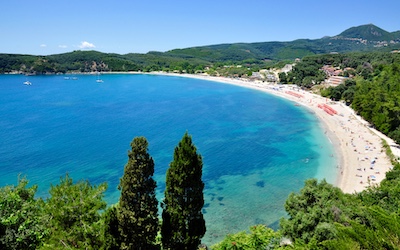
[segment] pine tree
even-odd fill
[[[192,138],[186,132],[178,146],[175,148],[173,161],[170,163],[170,167],[167,172],[166,179],[165,199],[162,205],[163,210],[162,217],[163,220],[161,232],[163,249],[189,249],[187,250],[197,249],[206,231],[205,223],[202,212],[204,201],[203,194],[204,184],[202,180],[202,159],[201,155],[197,154],[196,149],[192,142]]]
[[[91,182],[82,180],[74,183],[67,173],[64,179],[62,176],[59,184],[55,186],[51,185],[50,192],[50,197],[46,202],[45,213],[52,216],[47,226],[50,231],[50,236],[45,243],[46,249],[69,249],[73,248],[86,249],[99,249],[103,243],[101,237],[101,211],[106,208],[106,203],[103,199],[108,184],[104,183],[97,186],[89,183]]]
[[[120,249],[153,249],[158,229],[158,204],[155,193],[156,183],[152,177],[154,173],[154,162],[147,151],[148,145],[146,138],[142,137],[135,137],[131,143],[132,150],[128,152],[128,162],[125,167],[123,176],[120,181],[119,189],[121,190],[121,194],[119,204],[119,226],[122,244]]]

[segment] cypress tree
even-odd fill
[[[131,143],[132,150],[128,152],[128,161],[125,167],[123,176],[120,181],[119,189],[121,190],[121,194],[119,202],[119,212],[118,217],[121,241],[121,249],[155,249],[155,240],[158,230],[158,204],[155,193],[156,183],[152,177],[154,173],[154,162],[148,152],[148,143],[145,137],[135,137]]]
[[[192,138],[186,132],[182,139],[179,143],[174,152],[174,158],[167,171],[165,197],[162,206],[163,210],[162,215],[163,222],[161,232],[163,249],[189,249],[187,250],[197,249],[206,231],[205,223],[202,212],[204,201],[203,194],[204,184],[202,180],[202,159],[201,155],[197,154],[196,149],[192,142]]]
[[[105,211],[103,215],[104,223],[103,234],[104,240],[104,244],[102,249],[107,250],[119,250],[120,248],[120,238],[118,218],[118,210],[116,206],[112,206]]]

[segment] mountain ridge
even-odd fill
[[[338,35],[331,37],[323,37],[319,39],[301,39],[285,42],[274,41],[270,42],[240,43],[231,43],[192,47],[181,49],[176,49],[164,52],[151,51],[145,54],[133,53],[124,54],[106,53],[95,51],[75,51],[45,56],[39,56],[15,54],[0,54],[0,73],[19,72],[40,74],[74,72],[78,71],[82,72],[129,71],[156,71],[166,69],[177,71],[193,72],[217,64],[263,64],[270,61],[279,61],[290,60],[320,54],[358,52],[387,51],[400,50],[400,31],[388,32],[372,24],[368,24],[349,28]]]
[[[389,32],[372,24],[366,24],[368,25],[363,25],[352,27],[344,31],[338,35],[338,37],[351,38],[359,38],[371,41],[388,41],[400,38],[396,33],[397,32]]]
[[[267,42],[245,43],[232,43],[193,47],[181,49],[176,49],[165,52],[165,54],[187,56],[202,56],[206,51],[218,53],[212,59],[219,60],[225,60],[225,57],[218,57],[217,55],[222,53],[222,51],[228,52],[235,47],[242,51],[244,50],[249,52],[247,55],[242,53],[237,52],[234,57],[240,58],[243,60],[250,59],[250,54],[253,54],[253,57],[259,59],[273,59],[277,60],[288,59],[293,59],[299,57],[303,57],[308,55],[326,53],[376,50],[381,47],[390,47],[400,43],[400,31],[392,32],[388,32],[372,24],[368,24],[349,28],[338,35],[331,37],[323,37],[319,39],[301,39],[285,42]]]

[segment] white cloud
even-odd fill
[[[39,46],[43,48],[46,47],[48,46],[45,44],[42,44]]]
[[[57,47],[65,49],[66,47],[67,49],[67,45],[60,45]]]
[[[79,46],[79,48],[84,49],[96,48],[95,47],[95,45],[86,41],[83,41]]]

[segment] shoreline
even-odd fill
[[[359,116],[349,107],[340,102],[334,102],[329,99],[320,96],[300,89],[294,85],[274,85],[257,81],[250,81],[245,79],[209,76],[209,75],[169,73],[165,72],[135,72],[102,72],[99,74],[132,74],[153,75],[183,77],[235,85],[240,87],[249,88],[277,96],[294,102],[313,112],[320,122],[322,128],[326,130],[325,134],[333,145],[337,159],[339,169],[334,186],[338,187],[345,193],[350,193],[361,192],[370,186],[377,185],[385,178],[385,174],[392,169],[392,165],[382,145],[382,140],[385,140],[398,160],[400,157],[400,147],[394,141],[375,129],[368,127],[368,123]],[[329,114],[319,107],[319,105],[326,105],[334,110],[338,113],[333,115]],[[82,73],[77,75],[95,75],[99,73]]]
[[[145,73],[145,74],[169,76],[184,77],[211,81],[234,85],[257,90],[283,98],[294,102],[312,111],[321,123],[322,128],[327,130],[325,134],[333,145],[337,158],[339,170],[336,180],[335,186],[339,187],[344,193],[350,193],[361,192],[370,186],[377,185],[384,179],[387,171],[391,170],[392,166],[389,158],[386,154],[382,144],[382,139],[386,140],[393,150],[396,146],[392,140],[368,127],[366,122],[356,115],[352,109],[340,102],[333,102],[326,98],[301,90],[297,86],[285,85],[271,85],[258,81],[246,81],[242,79],[237,79],[222,77],[214,77],[206,75],[200,75],[182,74],[159,72]],[[337,114],[332,115],[320,108],[319,105],[326,105],[337,112]],[[392,152],[398,156],[397,152]]]

